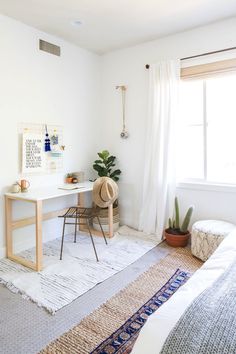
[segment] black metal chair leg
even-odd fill
[[[93,247],[97,262],[99,261],[98,256],[96,250],[96,249],[93,238],[90,228],[89,221],[87,218],[87,224],[90,236],[90,237]]]
[[[63,229],[62,235],[61,246],[60,256],[60,260],[62,260],[62,256],[63,248],[64,241],[65,227],[66,218],[64,218]]]
[[[101,229],[103,236],[104,239],[106,244],[108,244],[107,241],[105,234],[100,221],[100,219],[97,215],[97,219]]]

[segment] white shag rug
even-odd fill
[[[61,238],[56,239],[43,245],[43,263],[44,269],[39,273],[7,259],[0,260],[0,282],[13,292],[21,294],[23,298],[30,300],[43,307],[53,314],[60,309],[106,279],[125,268],[161,242],[153,235],[149,235],[132,229],[126,226],[122,226],[116,233],[112,239],[108,239],[108,245],[106,245],[102,237],[94,237],[99,260],[97,263],[90,238],[86,235],[82,234],[77,234],[77,243],[73,242],[73,235],[65,236],[63,256],[62,262],[59,259]],[[35,248],[33,248],[19,254],[23,257],[34,261]]]

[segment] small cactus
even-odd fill
[[[187,232],[188,230],[189,225],[190,221],[193,211],[193,207],[190,207],[187,212],[182,224],[181,229],[182,232]]]
[[[193,209],[195,208],[191,207],[189,208],[182,223],[181,228],[180,225],[180,216],[178,199],[179,198],[175,197],[175,214],[173,219],[169,218],[168,220],[168,224],[169,228],[170,229],[174,230],[175,234],[182,234],[187,233],[191,217],[192,217]]]
[[[179,220],[179,208],[178,199],[179,198],[175,197],[175,227],[178,228],[180,227]]]

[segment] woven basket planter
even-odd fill
[[[109,231],[109,223],[108,212],[108,208],[103,208],[105,209],[100,209],[99,214],[99,218],[104,231],[107,232]],[[120,219],[119,214],[119,206],[117,206],[113,208],[113,230],[116,231],[118,230],[119,226]],[[100,227],[97,219],[95,218],[94,217],[93,224],[94,229],[100,231]]]

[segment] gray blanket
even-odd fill
[[[236,353],[236,260],[232,265],[217,279],[211,287],[207,289],[195,299],[185,312],[167,338],[160,354],[231,354]]]

